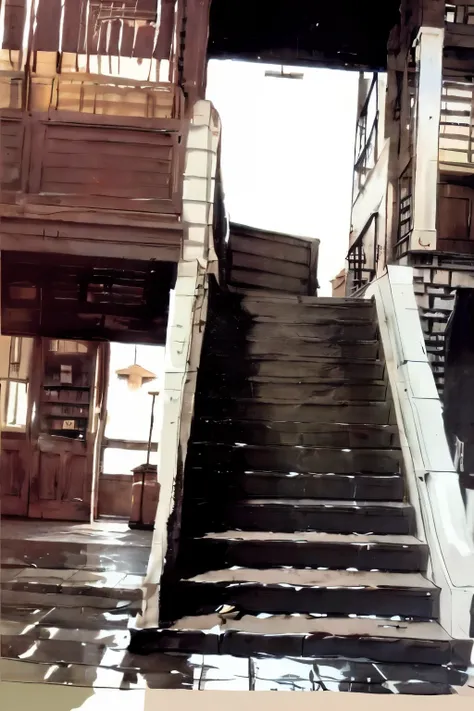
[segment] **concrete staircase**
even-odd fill
[[[279,296],[261,292],[212,292],[197,392],[194,421],[186,466],[181,534],[177,569],[167,572],[161,588],[161,629],[133,632],[130,650],[139,654],[161,651],[246,656],[265,653],[273,656],[363,658],[385,663],[464,666],[471,644],[454,640],[439,625],[439,591],[426,575],[429,551],[418,535],[413,506],[408,502],[398,434],[373,303],[366,300]]]

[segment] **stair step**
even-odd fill
[[[396,615],[409,618],[432,619],[438,615],[439,589],[419,573],[401,573],[326,571],[299,569],[272,568],[268,569],[236,568],[208,571],[188,579],[182,579],[175,590],[170,592],[176,600],[175,607],[183,615],[202,615],[216,611],[220,605],[229,605],[237,608],[237,613],[266,614],[309,613],[333,615],[368,615],[387,616]]]
[[[396,572],[420,572],[426,568],[428,556],[428,546],[412,536],[388,536],[316,533],[280,533],[245,531],[225,531],[183,541],[180,564],[188,577],[210,570],[236,566],[260,568],[292,566],[293,568],[308,567],[317,568],[371,570],[375,569]]]
[[[243,302],[246,303],[250,300],[256,299],[260,301],[265,301],[278,303],[283,302],[305,304],[317,307],[331,305],[329,306],[346,307],[354,306],[367,309],[373,309],[375,305],[373,299],[365,299],[357,297],[326,297],[280,293],[267,293],[263,290],[259,291],[257,296],[256,291],[248,291],[240,289],[232,289],[231,287],[230,291],[241,295]]]
[[[24,567],[20,568],[2,567],[0,584],[2,599],[2,603],[9,604],[9,600],[16,596],[15,601],[19,606],[33,604],[37,601],[39,606],[51,607],[57,599],[57,606],[73,606],[75,601],[79,604],[86,604],[91,607],[99,607],[103,608],[129,604],[142,599],[143,576],[128,575],[122,572],[101,572],[84,570]]]
[[[217,374],[226,374],[230,372],[237,376],[249,377],[256,376],[267,378],[295,378],[303,380],[313,378],[331,379],[335,380],[340,379],[351,382],[383,380],[385,372],[385,366],[383,361],[374,359],[356,361],[349,359],[336,359],[320,357],[310,360],[298,359],[291,355],[285,360],[276,360],[270,356],[261,356],[250,359],[243,354],[237,361],[233,353],[221,354],[213,352],[207,354],[200,366],[200,372],[214,377]]]
[[[180,619],[172,628],[163,630],[148,629],[133,631],[130,652],[138,654],[148,654],[160,651],[176,651],[185,653],[234,655],[240,657],[263,654],[278,657],[286,655],[294,657],[335,657],[350,659],[367,659],[382,663],[394,663],[465,666],[469,664],[472,643],[468,640],[456,641],[451,639],[437,622],[395,622],[389,619],[331,618],[273,616],[267,620],[245,615],[241,620],[227,619],[224,625],[220,615],[212,614],[205,616]]]
[[[190,479],[187,489],[187,501],[206,506],[210,510],[211,518],[207,521],[215,520],[215,514],[224,503],[230,504],[236,500],[252,498],[272,499],[277,498],[322,500],[337,500],[353,501],[359,499],[367,501],[403,501],[405,494],[405,483],[402,474],[369,474],[287,473],[272,471],[255,471],[249,470],[237,473],[226,471],[220,467],[208,469],[204,467],[194,466],[190,462],[188,468]]]
[[[238,489],[241,495],[249,497],[259,497],[332,499],[349,500],[360,499],[378,501],[390,500],[395,501],[404,501],[405,483],[401,474],[380,476],[376,474],[367,475],[363,474],[299,474],[295,476],[276,472],[251,471],[244,474],[240,478]]]
[[[213,339],[213,345],[215,353],[229,354],[231,349],[238,352],[239,356],[244,354],[251,359],[263,356],[271,357],[275,360],[287,360],[290,356],[293,360],[306,361],[317,360],[323,358],[329,358],[335,360],[345,360],[349,359],[360,360],[378,359],[380,355],[380,345],[378,341],[372,340],[365,341],[361,340],[340,341],[336,339],[313,338],[295,339],[271,338],[263,340],[254,340],[251,334],[248,334],[243,352],[241,347],[232,349],[232,346],[225,337]]]
[[[201,417],[216,419],[231,418],[235,420],[254,420],[272,422],[288,422],[295,423],[308,422],[312,423],[315,431],[318,427],[318,423],[371,424],[395,424],[391,403],[387,402],[358,402],[348,403],[308,405],[304,404],[291,404],[279,402],[259,402],[252,399],[223,399],[203,398],[200,410]]]
[[[121,670],[133,677],[135,672],[149,673],[157,670],[157,660],[141,656],[136,657],[128,652],[125,646],[121,648],[110,648],[107,644],[81,642],[75,639],[42,639],[32,644],[32,639],[27,636],[4,635],[1,639],[1,658],[10,660],[23,659],[32,659],[39,664],[49,664],[55,672],[55,666],[66,667],[77,664],[96,668],[96,679],[99,678],[104,683],[104,674],[98,671]],[[175,661],[175,667],[180,663]]]
[[[298,323],[298,318],[290,320],[286,323],[280,320],[276,323],[272,320],[255,317],[253,321],[253,325],[250,331],[252,340],[265,340],[269,338],[297,339],[314,338],[322,338],[332,340],[350,341],[355,340],[369,341],[377,339],[378,325],[372,320],[365,321],[335,320],[325,319],[312,324]]]
[[[321,383],[285,382],[270,380],[257,382],[254,378],[245,379],[234,376],[234,381],[229,382],[230,378],[216,376],[213,389],[207,392],[208,397],[221,399],[227,397],[250,398],[260,401],[278,401],[296,404],[303,402],[307,405],[314,404],[328,404],[353,401],[385,401],[387,392],[387,384],[382,381],[355,383],[319,382]]]
[[[37,640],[46,640],[53,639],[57,641],[68,641],[89,644],[103,645],[110,649],[126,649],[130,641],[130,630],[126,627],[111,628],[102,630],[76,629],[72,635],[70,628],[59,628],[49,625],[40,623],[35,625],[26,625],[18,621],[8,621],[0,620],[0,638],[6,635],[13,637],[25,637]]]
[[[245,530],[290,532],[301,531],[322,531],[330,533],[349,533],[411,535],[414,531],[415,522],[413,509],[410,504],[395,502],[382,502],[364,501],[352,502],[337,500],[318,501],[313,499],[250,499],[229,505],[225,515],[228,526]]]
[[[194,420],[193,429],[193,439],[196,444],[207,442],[234,444],[238,442],[248,444],[321,447],[358,448],[395,448],[399,446],[398,426],[394,425],[367,425],[332,423],[318,423],[316,428],[313,423],[248,421],[242,420],[214,420],[202,418]]]
[[[279,446],[235,445],[223,445],[208,443],[204,445],[191,444],[188,453],[191,467],[201,467],[236,472],[250,470],[275,471],[279,472],[353,474],[357,472],[365,473],[390,474],[399,473],[401,454],[400,449],[339,449]]]
[[[16,590],[2,589],[1,595],[2,601],[2,613],[3,615],[3,606],[17,605],[25,607],[52,608],[52,607],[65,608],[79,608],[86,603],[88,608],[114,610],[119,611],[135,609],[136,605],[140,605],[141,600],[134,592],[125,599],[110,598],[102,596],[99,592],[95,595],[92,594],[85,596],[79,592],[68,594],[62,591],[57,593],[45,592],[45,593],[30,591],[31,590],[21,592]]]
[[[369,308],[361,308],[357,305],[325,305],[297,304],[299,303],[261,301],[246,299],[241,303],[245,313],[249,315],[250,323],[258,319],[265,319],[274,323],[293,323],[310,325],[328,321],[336,322],[342,320],[360,323],[376,322],[375,310],[369,306]]]
[[[129,605],[109,605],[107,610],[89,606],[89,599],[83,599],[75,605],[64,607],[53,607],[46,605],[41,606],[34,601],[25,603],[24,598],[17,595],[11,598],[11,603],[7,604],[2,595],[2,621],[7,622],[18,622],[23,624],[27,627],[40,626],[74,630],[92,630],[96,631],[114,629],[126,630],[130,624],[130,619],[141,611],[141,603],[135,602]]]

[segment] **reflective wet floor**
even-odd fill
[[[211,655],[153,654],[142,656],[129,653],[130,628],[134,628],[141,605],[141,588],[151,545],[151,533],[130,531],[125,524],[100,523],[93,526],[3,520],[1,527],[1,644],[0,677],[3,682],[38,683],[105,689],[137,690],[146,688],[196,690],[317,691],[436,695],[441,694],[474,694],[474,678],[469,671],[430,665],[381,664],[363,660],[303,658],[239,657]]]

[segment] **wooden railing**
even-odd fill
[[[474,169],[474,159],[473,140],[474,136],[473,119],[474,83],[444,80],[442,90],[439,151],[439,160],[441,169],[445,166],[450,167],[455,170],[470,172]]]
[[[177,117],[180,107],[172,87],[180,87],[191,104],[204,96],[209,0],[188,3],[184,0],[3,0],[4,10],[0,32],[0,108],[19,108],[42,111],[50,106],[63,109],[119,115],[118,106],[124,103],[135,109],[126,115],[149,117]],[[144,94],[141,98],[136,97],[137,88]]]
[[[374,168],[377,161],[378,125],[378,103],[377,74],[374,74],[368,94],[359,115],[357,126],[355,149],[353,199],[355,200],[359,192],[364,186],[370,172]]]
[[[376,277],[378,257],[378,213],[373,212],[368,221],[354,241],[349,250],[347,258],[348,262],[348,278],[347,280],[350,293],[355,293],[372,281]]]
[[[262,289],[266,291],[304,295],[317,295],[318,283],[317,277],[319,245],[319,239],[304,238],[268,231],[231,223],[228,250],[227,278],[232,285],[247,289]]]
[[[181,144],[182,122],[175,120],[130,118],[125,121],[120,117],[98,116],[73,112],[52,111],[41,113],[10,112],[1,120],[2,203],[16,203],[21,192],[26,200],[38,204],[53,204],[71,207],[83,207],[179,214],[181,210],[181,193],[183,148]]]
[[[409,240],[413,227],[413,197],[412,174],[412,163],[410,162],[399,181],[398,227],[397,240],[395,248],[395,258],[397,259],[403,256],[408,251],[409,245]]]

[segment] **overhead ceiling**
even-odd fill
[[[350,69],[382,70],[386,67],[387,43],[390,31],[398,21],[400,0],[334,0],[330,1],[314,0],[212,0],[208,52],[209,58],[234,59],[292,65],[321,66]]]

